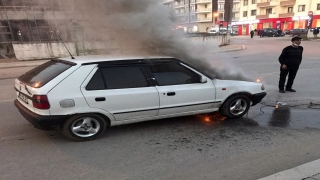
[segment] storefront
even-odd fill
[[[246,21],[232,22],[233,27],[234,26],[238,26],[238,35],[249,35],[250,31],[255,29],[257,30],[265,28],[273,28],[280,29],[284,31],[293,29],[298,28],[307,28],[307,23],[309,16],[294,16],[296,17],[280,18],[265,19]],[[320,15],[313,15],[312,28],[316,27],[320,27]]]

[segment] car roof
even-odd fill
[[[166,56],[161,56],[143,55],[89,55],[87,56],[76,56],[75,59],[70,58],[72,57],[59,58],[59,60],[67,61],[73,63],[79,64],[90,63],[95,63],[113,61],[121,61],[132,60],[151,59],[171,59],[174,57]]]

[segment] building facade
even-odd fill
[[[309,13],[313,13],[313,17],[311,27],[320,27],[320,0],[241,0],[240,5],[239,21],[231,23],[233,26],[237,26],[239,35],[248,35],[250,31],[256,29],[271,28],[275,28],[283,30],[289,30],[297,28],[307,28],[308,26]]]
[[[176,22],[178,27],[183,27],[186,31],[191,32],[206,32],[208,27],[209,28],[216,25],[214,13],[217,12],[217,1],[219,0],[164,0],[163,4],[168,6],[168,7],[172,8],[175,13],[176,17]]]

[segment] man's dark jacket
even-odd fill
[[[284,48],[279,58],[279,61],[281,65],[285,64],[287,66],[299,66],[301,64],[302,58],[303,48],[302,46],[294,47],[292,45],[290,46],[286,46],[288,47]]]

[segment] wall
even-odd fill
[[[29,60],[44,59],[61,57],[65,57],[70,56],[68,52],[62,43],[13,43],[13,47],[15,54],[15,55],[18,60]],[[76,56],[76,51],[75,44],[73,43],[66,43],[66,45],[71,53],[72,55]]]

